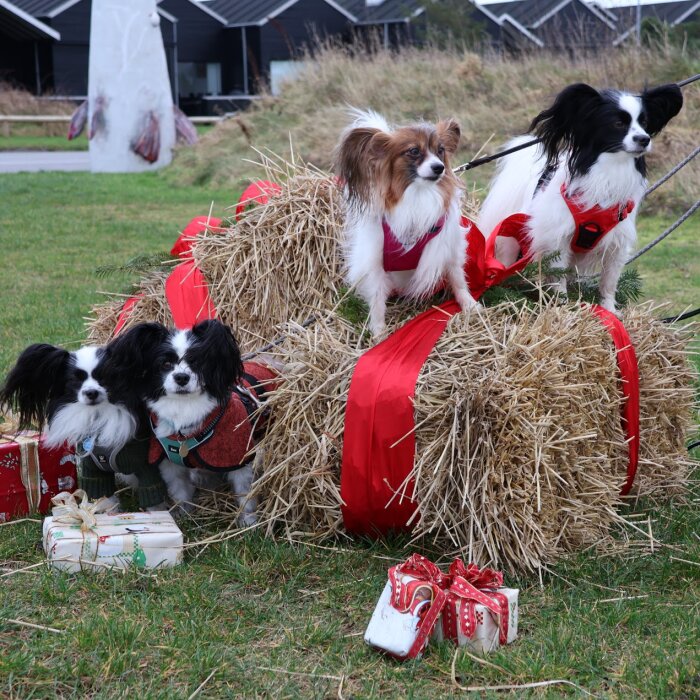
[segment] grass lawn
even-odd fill
[[[39,521],[0,526],[0,697],[188,698],[204,683],[197,697],[376,697],[429,698],[462,696],[450,677],[453,658],[456,682],[464,686],[503,685],[564,678],[580,687],[560,685],[512,693],[520,697],[697,697],[700,692],[700,588],[700,519],[697,488],[689,504],[650,509],[639,503],[634,512],[651,518],[656,538],[671,546],[622,558],[584,553],[558,564],[541,582],[536,578],[508,579],[521,590],[521,632],[516,643],[489,656],[487,664],[447,644],[432,646],[422,661],[402,664],[381,657],[363,645],[362,634],[386,578],[387,567],[406,555],[400,539],[385,544],[344,541],[323,547],[271,542],[251,534],[204,550],[189,550],[182,568],[150,575],[132,573],[74,577],[52,573],[41,567],[13,574],[15,569],[42,561]],[[189,218],[208,211],[213,200],[215,216],[236,200],[235,192],[201,187],[176,188],[159,174],[107,175],[38,173],[0,176],[0,244],[4,261],[0,284],[0,377],[27,343],[41,341],[76,347],[83,336],[83,318],[100,298],[94,290],[123,290],[126,278],[95,279],[96,267],[119,263],[136,254],[166,251]],[[697,250],[700,222],[696,216],[639,263],[648,297],[671,300],[674,310],[699,305],[700,271]],[[648,241],[670,223],[669,218],[641,216],[641,240]],[[56,632],[17,625],[11,619],[52,627]],[[199,534],[191,523],[184,528],[192,540]]]

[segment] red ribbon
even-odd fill
[[[193,217],[182,231],[178,237],[170,252],[172,256],[188,257],[197,237],[202,233],[208,230],[213,230],[218,232],[222,232],[221,223],[221,219],[207,216]]]
[[[128,320],[136,303],[144,297],[142,293],[130,297],[125,301],[119,314],[118,319],[113,334],[114,338],[120,332]]]
[[[415,513],[414,485],[408,478],[413,466],[415,453],[415,425],[413,403],[418,375],[450,319],[460,309],[456,302],[449,301],[414,318],[360,357],[353,372],[346,406],[341,475],[342,512],[346,529],[351,533],[379,535],[391,530],[407,530]],[[532,258],[528,245],[527,214],[507,216],[486,240],[473,223],[467,233],[468,248],[465,268],[472,295],[477,299],[487,290],[525,267]],[[637,469],[639,442],[639,423],[638,372],[633,349],[621,323],[595,311],[610,331],[617,349],[617,359],[626,401],[623,410],[623,422],[629,441],[630,455],[627,481],[621,495],[628,493]],[[522,258],[507,268],[494,256],[497,236],[513,237],[521,246]]]
[[[280,192],[282,188],[278,184],[265,180],[259,180],[250,184],[243,192],[236,207],[235,218],[238,220],[248,204],[253,203],[264,204],[268,202],[270,196]]]
[[[509,620],[509,605],[507,597],[495,589],[503,587],[503,574],[489,568],[480,569],[476,564],[470,563],[466,568],[461,560],[455,559],[449,570],[451,581],[447,594],[447,601],[442,618],[443,632],[446,639],[458,642],[458,628],[466,638],[473,638],[476,632],[476,607],[479,603],[498,616],[499,632],[499,642],[503,645],[507,643]]]
[[[200,269],[196,265],[192,260],[182,263],[175,267],[165,282],[165,292],[175,327],[179,329],[189,329],[199,321],[217,318],[217,311],[209,294],[207,283]]]
[[[640,398],[638,362],[632,341],[622,322],[614,314],[600,306],[594,305],[590,308],[602,322],[610,334],[616,349],[616,358],[621,380],[621,390],[625,399],[622,409],[622,425],[628,440],[628,452],[629,456],[626,481],[620,492],[620,496],[626,496],[631,490],[637,472],[640,444]]]
[[[423,651],[429,640],[447,601],[447,595],[444,589],[448,581],[447,576],[431,561],[419,554],[414,554],[406,562],[390,568],[388,576],[392,589],[390,604],[401,613],[415,614],[418,607],[426,600],[431,601],[419,612],[420,620],[418,625],[416,638],[405,658],[415,658]],[[418,597],[421,591],[428,594],[429,598]],[[404,581],[403,576],[413,577],[417,580]]]

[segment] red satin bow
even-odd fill
[[[480,604],[498,616],[499,626],[499,640],[502,645],[507,643],[509,620],[509,605],[507,597],[495,590],[503,586],[503,574],[489,568],[481,569],[471,562],[466,568],[461,560],[455,559],[449,570],[451,581],[447,594],[448,599],[442,617],[443,631],[445,638],[458,641],[458,627],[465,637],[472,638],[476,631],[476,605]]]

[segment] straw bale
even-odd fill
[[[258,153],[263,177],[280,184],[281,192],[271,195],[267,204],[251,206],[225,230],[208,230],[196,238],[191,254],[208,283],[210,294],[222,321],[233,329],[244,352],[252,351],[276,337],[282,325],[288,322],[302,323],[309,318],[330,311],[338,303],[344,287],[341,249],[344,209],[342,192],[331,175],[292,158],[290,163],[277,156]],[[151,273],[139,286],[145,298],[136,305],[128,323],[158,320],[168,323],[171,319],[166,304],[162,274]],[[97,343],[111,338],[123,297],[93,308],[93,317],[88,326],[90,338]],[[463,210],[470,216],[475,216],[476,202],[472,193],[466,193],[463,202]]]
[[[251,207],[223,234],[209,234],[198,238],[193,250],[193,256],[208,282],[211,296],[222,320],[237,331],[239,342],[244,350],[251,350],[274,338],[280,325],[290,321],[300,323],[313,315],[331,309],[338,300],[343,282],[342,257],[339,250],[343,219],[342,192],[328,175],[297,163],[282,184],[282,191],[270,197],[266,204]],[[280,180],[272,172],[270,179]]]
[[[640,454],[638,471],[633,494],[659,502],[685,493],[694,463],[690,460],[686,446],[688,440],[696,435],[698,427],[695,418],[697,373],[690,360],[692,336],[698,331],[698,324],[665,324],[652,318],[663,315],[662,310],[650,304],[645,304],[625,312],[623,321],[634,344],[638,360],[640,379]]]
[[[622,403],[614,347],[601,323],[583,307],[553,305],[533,310],[522,305],[506,304],[470,316],[458,315],[451,322],[419,375],[415,403],[417,456],[411,476],[419,506],[414,529],[415,540],[433,542],[445,551],[510,570],[533,570],[566,553],[593,546],[612,552],[614,524],[623,524],[618,494],[626,476],[628,450],[619,418]],[[342,532],[339,485],[345,403],[353,368],[367,341],[352,325],[331,313],[307,330],[295,326],[278,352],[281,361],[302,363],[272,399],[274,420],[263,441],[266,462],[255,487],[261,523],[267,534],[294,538],[322,538]],[[682,490],[685,473],[677,466],[692,408],[692,376],[684,351],[688,335],[653,320],[650,308],[642,307],[627,314],[638,352],[642,379],[642,461],[640,465],[640,492],[670,495],[658,485],[667,482]],[[660,371],[651,368],[667,366],[664,391],[659,392]],[[671,395],[681,386],[683,397],[673,410]],[[402,488],[395,497],[407,496]]]
[[[165,295],[165,282],[167,274],[163,272],[154,272],[145,277],[134,292],[135,295],[143,295],[132,307],[124,327],[125,330],[139,323],[146,322],[159,322],[169,326],[173,326],[173,320]],[[108,342],[112,339],[115,327],[125,299],[120,295],[92,308],[92,316],[87,325],[89,341],[96,344],[103,344]]]

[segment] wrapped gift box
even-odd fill
[[[14,435],[0,435],[0,522],[8,521],[12,518],[36,512],[45,513],[50,512],[51,498],[63,491],[73,491],[77,486],[77,480],[75,456],[65,449],[48,449],[43,446],[43,440],[37,432],[23,432]]]
[[[151,568],[171,567],[181,563],[183,552],[183,535],[168,511],[157,511],[144,513],[94,514],[94,525],[90,527],[77,521],[71,516],[53,516],[45,518],[43,526],[43,544],[50,565],[57,569],[73,572],[83,570],[98,570],[106,568]]]
[[[420,555],[414,555],[404,563],[389,570],[389,578],[380,597],[367,628],[364,638],[366,643],[390,655],[400,659],[418,658],[424,650],[437,624],[447,596],[440,586],[443,576],[436,566]]]
[[[503,638],[508,645],[517,638],[518,626],[518,589],[501,587],[493,591],[479,591],[490,598],[489,605],[484,604],[448,593],[448,599],[443,610],[441,620],[433,632],[433,641],[449,639],[478,653],[491,652],[500,646]],[[501,622],[501,614],[494,611],[495,606],[507,611],[507,616]],[[466,610],[471,605],[472,611]]]

